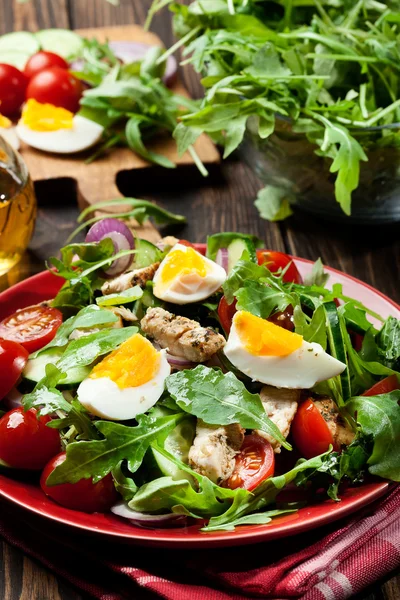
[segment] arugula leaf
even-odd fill
[[[119,319],[111,310],[104,310],[95,305],[90,305],[85,307],[74,316],[68,319],[59,327],[53,340],[37,352],[33,354],[34,357],[39,355],[51,347],[62,347],[66,345],[72,332],[77,329],[89,329],[95,327],[115,323]]]
[[[339,314],[343,316],[345,320],[347,326],[351,331],[359,333],[363,335],[369,330],[375,331],[371,323],[367,319],[365,310],[356,305],[352,302],[346,302],[345,304],[338,307]]]
[[[329,274],[324,271],[324,266],[322,262],[321,258],[318,258],[313,265],[311,272],[304,277],[304,285],[309,286],[315,285],[318,286],[325,287],[329,278]]]
[[[57,367],[63,372],[67,371],[72,367],[84,366],[92,364],[98,357],[108,353],[115,349],[126,340],[139,331],[137,327],[127,327],[118,329],[104,329],[78,339],[71,341],[60,359],[57,363]]]
[[[137,492],[138,488],[133,479],[125,475],[123,461],[121,461],[111,471],[114,483],[116,489],[121,495],[125,501],[125,502],[129,502]]]
[[[304,340],[311,343],[317,343],[321,345],[324,350],[326,350],[327,344],[326,321],[326,317],[324,308],[321,304],[314,312],[310,322],[308,323],[304,314],[300,306],[296,306],[294,309],[294,318],[296,333],[303,336]]]
[[[233,241],[237,239],[248,241],[252,244],[255,248],[262,247],[263,243],[257,236],[249,234],[244,234],[236,232],[226,232],[222,233],[218,233],[207,237],[207,247],[206,256],[211,259],[215,261],[219,248],[228,248],[229,244]]]
[[[226,425],[233,423],[240,423],[242,427],[250,429],[259,429],[267,433],[277,440],[287,449],[292,449],[273,422],[267,417],[259,395],[248,392],[243,383],[237,379],[232,372],[224,374],[219,370],[215,370],[199,364],[197,367],[191,370],[183,370],[169,376],[166,381],[166,388],[180,409],[194,415],[209,424]]]
[[[257,316],[266,319],[275,311],[284,311],[292,302],[292,298],[290,294],[272,288],[261,282],[249,280],[244,282],[242,287],[234,293],[237,300],[237,309],[247,311]]]
[[[157,418],[145,414],[137,416],[138,426],[129,426],[107,421],[96,421],[94,425],[98,431],[104,438],[100,440],[74,442],[68,445],[66,450],[67,454],[66,460],[51,473],[47,481],[47,485],[55,485],[68,482],[73,484],[83,478],[92,478],[94,483],[103,478],[117,466],[122,460],[126,459],[129,472],[134,473],[138,469],[151,442],[171,431],[183,417],[180,414]]]
[[[375,338],[379,360],[387,367],[400,371],[400,320],[395,318],[396,317],[389,316],[382,328],[377,334]]]
[[[207,526],[206,531],[219,531],[223,530],[230,531],[234,531],[237,526],[244,525],[256,525],[267,524],[271,521],[273,517],[289,514],[296,512],[296,509],[274,509],[276,510],[271,510],[260,513],[251,514],[243,516],[233,520],[228,523],[220,525]]]
[[[232,505],[226,512],[219,516],[211,518],[208,525],[202,529],[204,531],[212,530],[215,527],[219,527],[237,522],[237,520],[247,515],[260,510],[273,503],[279,492],[288,484],[295,481],[299,475],[303,475],[303,481],[307,477],[311,477],[322,465],[329,453],[307,460],[300,460],[294,468],[285,474],[269,478],[260,484],[253,492],[251,496],[244,500],[240,497],[234,498]]]
[[[231,304],[234,300],[236,292],[242,287],[243,287],[246,281],[251,280],[257,281],[257,280],[268,277],[270,274],[267,268],[254,263],[248,260],[241,259],[234,266],[222,287],[228,304]]]
[[[283,220],[293,214],[291,207],[295,199],[294,195],[289,190],[270,185],[267,185],[259,191],[255,201],[255,205],[260,214],[261,218],[274,222]]]
[[[400,390],[396,390],[388,394],[381,394],[377,396],[361,396],[352,398],[346,405],[347,409],[355,415],[364,435],[373,437],[373,446],[372,453],[368,460],[369,470],[371,474],[397,481],[400,481]]]
[[[96,298],[96,303],[101,306],[110,306],[121,305],[133,302],[139,299],[143,296],[143,289],[137,285],[119,293],[110,294],[105,296],[101,296]]]

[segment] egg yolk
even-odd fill
[[[140,334],[135,334],[94,367],[89,377],[94,379],[99,378],[108,378],[118,385],[121,390],[130,387],[138,387],[150,381],[159,370],[160,362],[160,356],[151,343]]]
[[[266,320],[253,315],[245,311],[240,311],[236,313],[233,321],[239,337],[248,352],[256,356],[276,356],[280,357],[289,355],[301,347],[303,341],[303,337],[295,333],[293,333]]]
[[[8,118],[3,115],[0,114],[0,128],[10,128],[12,124],[12,123]]]
[[[168,255],[161,272],[161,281],[163,284],[167,284],[175,280],[176,278],[191,274],[195,274],[204,279],[208,271],[208,267],[202,256],[193,249],[188,246],[187,250],[176,249],[171,251]]]
[[[73,125],[73,113],[63,108],[55,106],[51,104],[42,104],[33,99],[29,99],[25,105],[22,112],[21,121],[24,125],[33,130],[45,132],[50,131],[55,131],[61,129],[72,129]]]

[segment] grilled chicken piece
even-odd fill
[[[166,236],[161,239],[159,243],[164,245],[166,247],[171,247],[171,248],[179,242],[179,239],[174,236]]]
[[[342,418],[334,401],[330,398],[325,398],[318,400],[314,400],[314,404],[318,409],[326,422],[332,434],[335,443],[339,448],[351,444],[354,439],[355,435],[354,433],[346,421]]]
[[[115,293],[119,293],[137,285],[144,288],[147,282],[153,279],[154,275],[157,270],[160,263],[156,262],[146,267],[127,272],[104,283],[101,290],[104,295]]]
[[[69,341],[76,340],[89,335],[93,333],[96,333],[102,329],[99,327],[88,328],[76,329],[71,333],[69,337]],[[123,324],[121,316],[115,313],[118,318],[118,320],[111,324],[105,324],[103,328],[108,328],[106,327],[115,328],[123,328]],[[114,310],[110,308],[111,311],[114,312]]]
[[[195,471],[208,478],[215,483],[223,482],[232,475],[235,465],[235,456],[239,451],[243,442],[245,430],[237,423],[225,426],[211,425],[206,424],[198,419],[196,430],[196,435],[189,453],[189,464]]]
[[[184,358],[192,362],[200,363],[206,361],[225,345],[225,340],[223,336],[208,328],[204,328],[197,322],[181,316],[177,316],[161,308],[149,308],[146,314],[141,321],[141,327],[144,333],[153,339],[163,348],[167,348],[172,355]]]
[[[301,391],[296,389],[278,388],[267,385],[261,389],[260,395],[263,406],[267,415],[270,419],[278,428],[285,438],[289,435],[290,427],[297,410]],[[281,444],[276,440],[264,432],[258,430],[257,433],[269,441],[273,447],[275,453],[281,453]]]

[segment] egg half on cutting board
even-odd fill
[[[95,366],[88,377],[79,385],[77,393],[79,401],[91,413],[104,419],[120,421],[130,419],[149,410],[157,401],[163,393],[165,380],[170,373],[170,366],[167,360],[165,350],[157,351],[149,341],[140,334],[135,334],[123,343]]]
[[[226,279],[226,271],[219,265],[202,255],[193,248],[177,243],[162,261],[153,279],[154,285],[153,292],[156,297],[165,301],[180,305],[201,301],[207,298],[219,289]]]
[[[253,380],[280,388],[303,389],[311,388],[318,382],[324,381],[343,372],[347,366],[325,352],[320,344],[306,342],[301,335],[296,334],[245,311],[240,311],[235,314],[227,343],[224,349],[224,353],[234,366]]]
[[[104,131],[103,127],[97,123],[79,115],[75,115],[66,109],[49,104],[42,104],[33,99],[29,99],[23,109],[21,117],[16,128],[17,134],[21,141],[39,150],[62,154],[70,154],[80,152],[91,147],[99,141]]]

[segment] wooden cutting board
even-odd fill
[[[23,144],[21,148],[21,153],[28,167],[31,176],[34,181],[69,178],[76,179],[78,191],[78,204],[82,207],[121,196],[116,183],[118,173],[144,167],[149,167],[149,177],[151,177],[151,165],[127,148],[114,148],[107,154],[90,164],[85,164],[85,158],[91,154],[92,150],[72,156],[65,156],[41,152]],[[153,33],[145,31],[142,27],[135,25],[85,29],[76,30],[78,34],[90,38],[95,38],[102,42],[108,41],[127,40],[162,46],[161,40]],[[161,139],[154,142],[151,147],[155,151],[164,155],[177,164],[183,164],[194,163],[188,152],[181,157],[178,156],[174,139]],[[213,143],[206,135],[201,135],[194,146],[201,160],[206,164],[219,162],[219,155]],[[148,239],[155,239],[159,237],[152,225],[146,224],[139,234]],[[181,82],[177,81],[172,90],[177,93],[188,96],[186,91]]]

